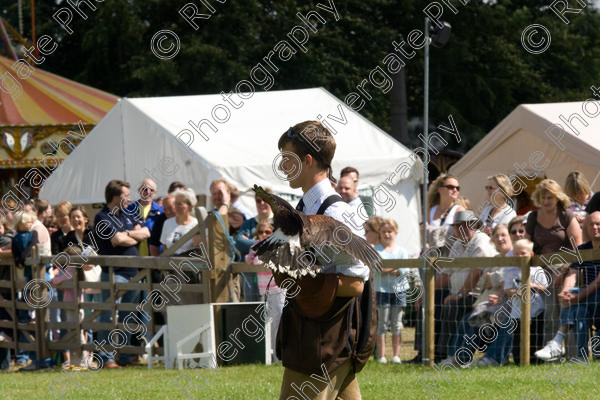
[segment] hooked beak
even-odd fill
[[[269,204],[272,210],[275,211],[277,207],[275,203],[271,197],[270,198],[269,194],[264,191],[263,188],[255,184],[253,189],[258,197],[265,201],[268,205]]]

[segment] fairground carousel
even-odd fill
[[[0,95],[0,191],[3,196],[33,167],[40,167],[43,158],[47,170],[52,165],[63,160],[96,124],[113,106],[119,97],[36,68],[26,79],[22,79],[14,68],[18,60],[0,56],[0,77],[3,85]],[[36,197],[38,190],[34,187],[25,188],[31,197]]]

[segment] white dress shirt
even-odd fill
[[[347,203],[350,205],[351,211],[354,215],[351,219],[353,224],[356,226],[361,226],[366,222],[359,212],[359,207],[363,204],[362,201],[359,196],[358,196]],[[363,214],[366,214],[367,212],[364,206],[363,207]]]
[[[315,215],[322,204],[328,197],[337,193],[332,187],[329,179],[325,178],[311,187],[303,196],[304,208],[302,212],[307,215]],[[364,238],[364,228],[347,221],[353,211],[351,205],[343,201],[339,201],[329,206],[323,215],[331,217],[347,226],[354,234]],[[352,265],[338,265],[330,264],[323,266],[322,273],[332,274],[337,273],[348,276],[360,277],[366,282],[369,278],[370,268],[359,261]],[[345,219],[344,213],[348,216]]]
[[[362,203],[362,202],[359,195],[347,203],[357,212],[359,207]]]

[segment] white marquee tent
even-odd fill
[[[65,199],[77,204],[99,203],[104,201],[104,187],[110,179],[120,179],[131,182],[133,192],[144,178],[154,176],[158,184],[158,195],[164,195],[170,182],[176,180],[186,183],[198,193],[208,194],[210,181],[223,177],[244,192],[242,202],[254,210],[253,192],[247,190],[255,184],[271,187],[276,193],[301,195],[301,191],[292,189],[274,173],[273,165],[278,154],[277,141],[281,134],[294,124],[305,120],[325,119],[336,132],[337,149],[332,166],[337,177],[342,167],[353,166],[360,171],[360,193],[367,189],[375,190],[382,185],[394,196],[395,206],[390,199],[385,206],[376,206],[377,215],[394,217],[400,225],[399,241],[413,256],[418,253],[419,190],[418,182],[423,167],[419,160],[417,165],[410,157],[410,151],[358,113],[351,110],[324,88],[248,93],[240,106],[240,99],[233,96],[237,109],[225,102],[221,95],[209,95],[121,99],[44,183],[39,195],[54,204]],[[384,182],[402,162],[414,169],[411,179],[401,181],[395,175],[393,188]],[[197,124],[206,117],[219,131],[214,132],[205,125],[201,127],[209,140],[203,139],[187,121]],[[385,202],[386,192],[380,190],[377,198]],[[231,116],[226,122],[218,123],[227,117],[227,110]],[[190,143],[192,133],[195,139]]]
[[[509,176],[517,174],[515,164],[526,165],[523,169],[530,177],[535,173],[543,179],[544,176],[556,180],[562,187],[568,174],[574,170],[579,170],[588,178],[594,192],[600,190],[600,103],[596,101],[586,102],[552,103],[544,104],[525,104],[517,107],[455,164],[450,168],[449,173],[457,176],[460,180],[461,194],[470,199],[474,209],[479,208],[486,199],[484,188],[487,176],[503,173]],[[571,126],[578,131],[579,136],[563,121],[570,119]],[[546,167],[537,171],[535,166],[543,166],[547,163]],[[534,152],[539,152],[544,156],[537,160],[540,155]],[[530,157],[533,166],[529,165]]]

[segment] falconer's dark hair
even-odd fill
[[[309,154],[313,157],[321,170],[328,172],[330,180],[336,181],[332,173],[331,163],[335,153],[336,145],[335,139],[329,130],[318,121],[306,121],[297,124],[287,130],[280,138],[278,142],[278,147],[281,151],[288,143],[290,143],[296,155],[302,159]]]

